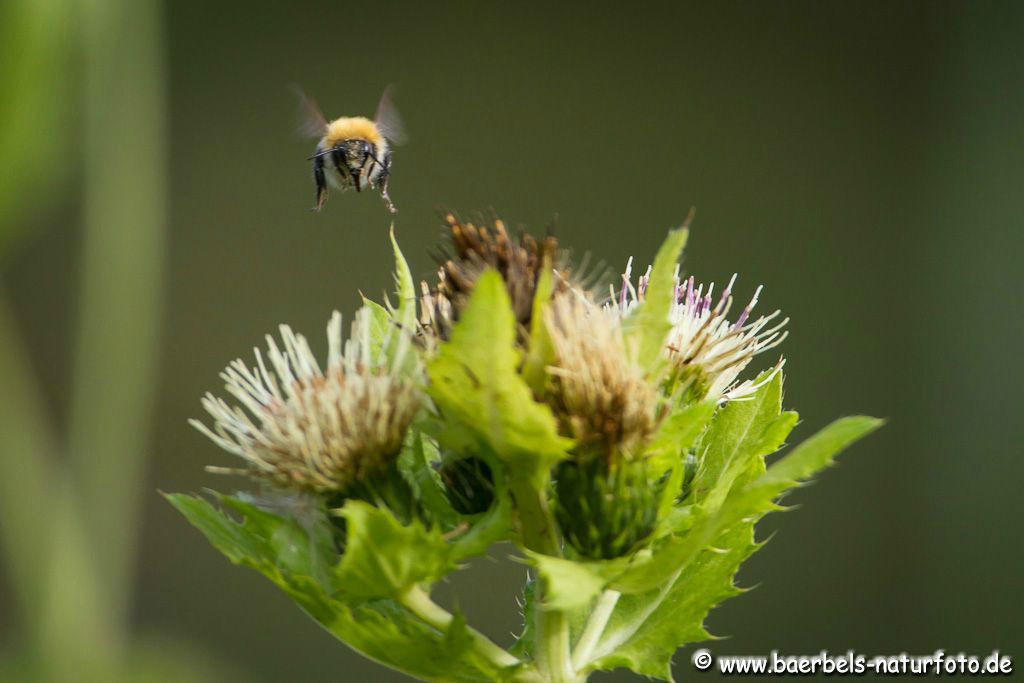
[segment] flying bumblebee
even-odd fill
[[[327,200],[328,184],[341,192],[353,188],[358,192],[368,188],[378,189],[389,211],[393,213],[398,212],[388,194],[388,185],[391,169],[393,144],[402,144],[406,138],[401,120],[392,102],[389,88],[384,91],[373,119],[358,116],[338,118],[328,122],[314,101],[299,90],[305,120],[302,130],[310,135],[321,136],[315,152],[309,159],[313,165],[313,175],[316,187],[315,210],[319,211]]]

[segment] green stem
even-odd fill
[[[536,601],[536,620],[535,657],[537,668],[546,681],[560,683],[579,680],[571,667],[569,623],[565,611],[545,608],[545,598],[548,588],[542,580],[538,585]],[[521,537],[525,547],[536,552],[557,557],[562,555],[554,521],[545,493],[549,487],[546,475],[541,481],[520,476],[511,480],[510,485],[519,515]]]
[[[542,596],[537,604],[538,624],[537,650],[536,655],[538,670],[552,683],[568,683],[579,680],[572,669],[570,657],[570,639],[568,619],[564,611],[544,609]]]
[[[422,620],[440,631],[445,632],[454,618],[452,614],[435,603],[426,591],[415,585],[407,591],[400,599],[401,604]],[[521,661],[476,630],[466,626],[477,652],[483,656],[499,668],[508,668],[520,665]]]
[[[520,522],[520,533],[525,547],[536,552],[553,556],[561,556],[561,551],[552,514],[544,494],[547,488],[547,482],[537,482],[527,478],[517,478],[510,481],[510,487],[515,500]]]
[[[598,642],[614,610],[621,593],[611,589],[607,589],[601,594],[596,603],[572,654],[572,664],[575,671],[581,671],[589,662],[594,649]]]

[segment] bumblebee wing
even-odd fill
[[[326,120],[315,101],[305,93],[305,92],[300,86],[292,86],[299,99],[300,109],[300,123],[298,130],[301,134],[313,137],[319,137],[323,136],[328,125]]]
[[[384,137],[392,143],[400,145],[405,143],[408,139],[403,122],[391,98],[392,86],[388,86],[384,91],[378,105],[374,120]]]

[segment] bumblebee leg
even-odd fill
[[[321,155],[314,158],[313,165],[313,172],[316,186],[315,205],[314,210],[320,211],[326,199],[327,190],[323,166],[323,156]]]
[[[380,190],[382,198],[390,213],[394,214],[397,213],[397,209],[394,205],[388,193],[388,182],[385,180],[380,183]]]
[[[381,195],[388,209],[393,214],[398,212],[389,195],[388,189],[390,174],[391,156],[390,151],[385,156],[383,162],[375,160],[381,167],[381,171],[378,177],[378,185],[380,189]]]

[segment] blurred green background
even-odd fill
[[[375,298],[392,286],[387,213],[376,195],[333,194],[323,213],[312,213],[311,142],[295,135],[297,107],[288,85],[302,84],[330,115],[371,114],[383,87],[392,82],[412,140],[394,154],[396,232],[417,276],[430,277],[439,227],[435,207],[489,211],[539,232],[554,220],[561,242],[618,270],[631,254],[646,264],[669,228],[698,208],[684,266],[699,278],[721,281],[738,270],[740,297],[765,283],[762,305],[791,315],[785,400],[803,417],[803,437],[842,413],[888,416],[888,427],[841,459],[841,466],[792,498],[802,510],[769,518],[761,533],[780,532],[741,572],[742,583],[760,587],[711,614],[715,654],[811,653],[852,648],[870,654],[992,651],[1024,656],[1019,583],[1024,571],[1021,264],[1024,204],[1024,5],[988,2],[578,4],[197,2],[193,0],[4,0],[0,5],[0,635],[0,678],[31,680],[83,673],[126,658],[129,680],[405,681],[343,648],[255,573],[228,565],[156,492],[233,487],[240,483],[203,473],[203,465],[231,461],[186,424],[222,367],[286,321],[325,350],[322,331],[333,308],[351,316],[360,290]],[[496,554],[439,591],[505,645],[520,622],[512,593],[525,572]],[[675,658],[678,677],[694,676],[686,650]]]

